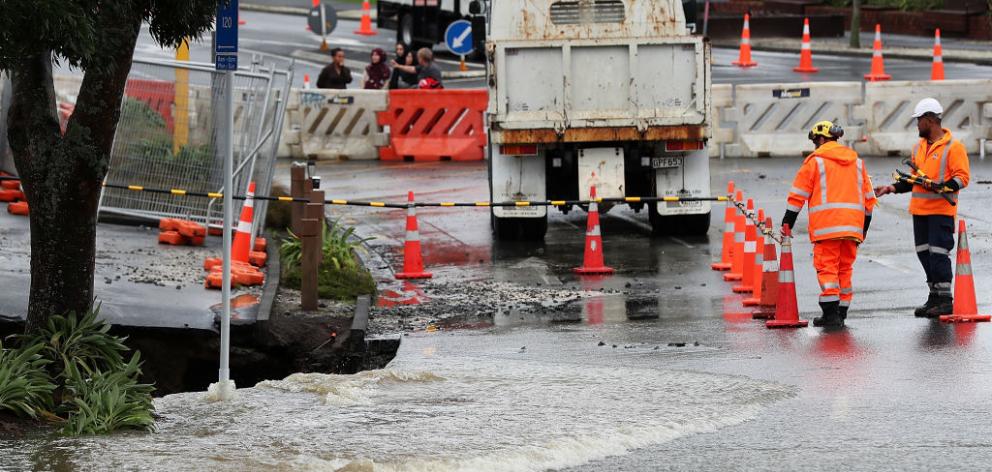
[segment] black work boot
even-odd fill
[[[847,316],[849,308],[848,306],[840,306],[838,309],[838,314],[839,316],[842,321],[846,321]]]
[[[840,318],[839,309],[839,302],[821,302],[820,305],[824,316],[813,318],[813,325],[817,327],[832,328],[844,327],[844,320]]]
[[[930,318],[939,318],[940,316],[953,314],[953,298],[950,296],[943,295],[945,296],[937,296],[935,301],[931,308],[926,311],[925,317]]]
[[[933,308],[936,303],[938,297],[936,293],[931,292],[925,304],[915,309],[914,314],[917,317],[927,317],[927,313]]]

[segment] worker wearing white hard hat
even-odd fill
[[[970,178],[970,167],[965,145],[953,139],[951,131],[941,125],[944,109],[935,98],[924,98],[915,107],[912,117],[916,119],[920,138],[913,149],[910,161],[913,171],[912,177],[916,184],[903,181],[874,189],[878,197],[890,193],[912,193],[909,209],[913,216],[915,245],[918,258],[926,274],[930,292],[927,302],[915,311],[915,316],[933,318],[953,313],[951,251],[954,246],[954,220],[956,216],[959,192],[968,185]]]

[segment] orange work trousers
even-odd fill
[[[821,241],[814,244],[814,264],[821,290],[819,301],[823,303],[840,301],[841,306],[849,307],[854,295],[852,286],[853,266],[857,256],[858,243],[850,239],[831,239]]]

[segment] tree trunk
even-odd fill
[[[852,0],[851,31],[850,42],[849,47],[855,49],[860,49],[860,35],[861,13],[861,0]]]
[[[41,53],[11,72],[13,101],[10,112],[9,135],[15,161],[30,208],[31,248],[31,283],[26,331],[31,332],[45,324],[49,316],[71,312],[82,313],[91,308],[94,300],[94,279],[96,224],[99,198],[120,113],[120,106],[141,21],[140,15],[111,26],[127,31],[119,47],[97,59],[98,67],[87,68],[73,114],[67,124],[65,135],[61,134],[56,108],[50,53]]]

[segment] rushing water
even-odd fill
[[[517,337],[466,334],[406,337],[398,357],[387,369],[350,375],[299,374],[238,391],[238,400],[224,404],[205,402],[203,392],[172,395],[155,401],[160,419],[155,433],[41,441],[0,441],[0,469],[127,470],[206,470],[220,467],[237,470],[423,471],[537,471],[573,466],[695,433],[712,431],[753,418],[765,405],[792,395],[792,388],[741,377],[650,368],[611,365],[593,360],[604,350],[569,344],[569,333],[559,332],[528,339],[533,345],[521,348]],[[646,349],[638,355],[664,359],[665,352]]]

